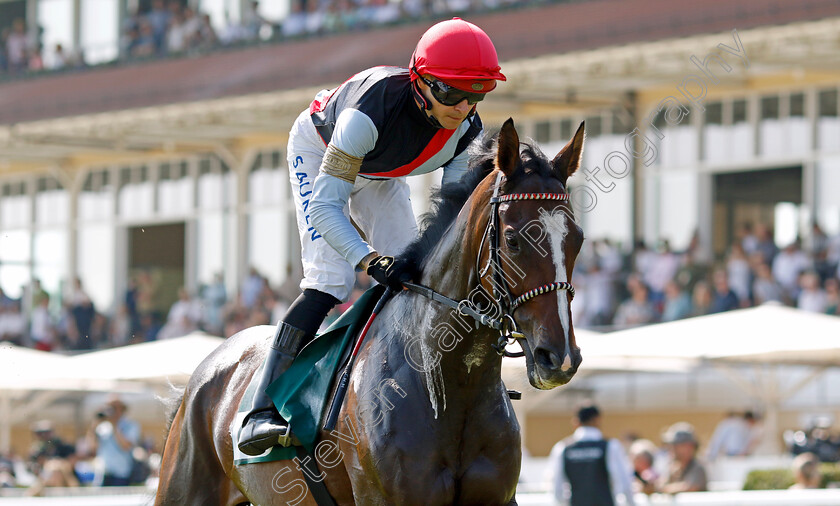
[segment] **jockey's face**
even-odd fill
[[[464,120],[468,115],[474,106],[469,104],[466,98],[455,105],[451,106],[447,106],[440,103],[432,94],[428,85],[424,83],[422,79],[418,79],[417,82],[421,91],[432,106],[431,110],[425,110],[426,114],[434,117],[441,124],[443,128],[451,130],[456,129]],[[423,76],[433,79],[435,78],[429,75]]]

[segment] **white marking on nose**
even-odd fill
[[[564,360],[561,366],[561,371],[566,372],[572,368],[571,358],[569,353],[566,353],[565,356]]]
[[[552,213],[540,211],[540,220],[546,232],[549,242],[555,267],[556,282],[568,282],[565,265],[565,259],[564,244],[568,231],[566,216],[561,208]],[[566,290],[557,290],[556,294],[558,302],[559,315],[563,328],[565,341],[564,358],[561,368],[564,372],[571,369],[570,339],[569,335],[570,323],[570,308]]]

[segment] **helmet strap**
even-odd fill
[[[421,105],[427,111],[432,109],[432,104],[426,96],[422,92],[419,87],[418,82],[417,84],[418,78],[411,82],[411,88],[417,100]]]
[[[431,114],[427,112],[432,110],[432,104],[427,97],[425,97],[419,87],[416,80],[411,83],[411,89],[416,100],[420,105],[422,114],[431,125],[436,128],[443,128],[442,124]]]

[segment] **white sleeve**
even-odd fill
[[[371,118],[362,112],[355,109],[345,109],[339,114],[330,140],[331,144],[348,154],[355,157],[363,157],[374,148],[378,137],[378,132]]]
[[[325,241],[347,260],[354,269],[364,257],[375,250],[363,240],[344,213],[344,209],[347,204],[354,185],[331,175],[320,172],[313,183],[313,193],[310,203],[309,211],[312,225]]]
[[[549,460],[549,464],[551,472],[551,480],[554,497],[556,504],[567,504],[571,496],[571,488],[565,474],[563,454],[566,446],[562,441],[555,444],[550,453]]]
[[[320,172],[313,183],[313,191],[309,211],[312,225],[321,236],[355,268],[364,257],[375,250],[363,240],[344,213],[344,209],[347,204],[354,185],[331,175]],[[372,150],[378,138],[378,133],[372,120],[365,114],[355,109],[346,109],[339,114],[329,143],[353,157],[363,157]]]
[[[468,170],[469,151],[466,150],[457,156],[448,164],[444,168],[442,180],[442,184],[449,184],[458,182]]]
[[[607,468],[610,478],[613,495],[616,497],[616,503],[620,503],[617,497],[623,496],[627,505],[634,506],[634,496],[632,486],[632,469],[623,448],[618,440],[614,439],[609,439],[607,446]]]

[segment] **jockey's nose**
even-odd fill
[[[469,105],[468,101],[466,98],[462,100],[459,103],[454,106],[455,110],[462,114],[465,114],[469,112],[473,105]]]

